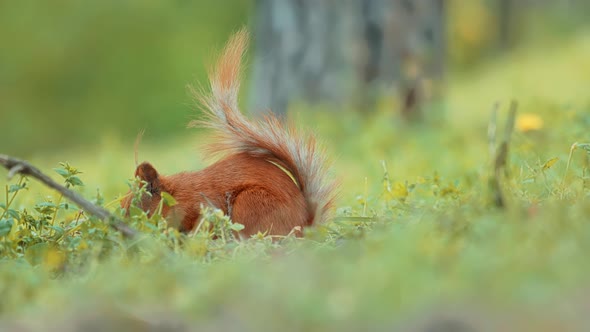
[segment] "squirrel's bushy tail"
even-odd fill
[[[264,119],[257,121],[248,121],[238,108],[238,96],[240,84],[241,64],[243,56],[248,44],[248,32],[243,29],[233,35],[224,48],[218,61],[209,73],[211,91],[191,89],[196,99],[203,107],[205,119],[191,122],[188,126],[200,126],[215,129],[216,135],[214,143],[209,146],[209,152],[214,153],[223,152],[246,153],[278,163],[292,174],[307,202],[311,223],[324,221],[335,197],[335,183],[327,180],[328,166],[325,153],[317,146],[315,137],[311,134],[301,135],[295,131],[293,127],[285,125],[273,115],[267,115]]]

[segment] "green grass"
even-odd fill
[[[304,239],[287,238],[276,244],[263,237],[240,243],[213,241],[203,236],[184,238],[180,246],[175,232],[163,232],[161,220],[137,217],[131,222],[145,231],[148,236],[130,244],[92,219],[71,234],[56,239],[56,231],[48,228],[54,214],[36,212],[32,206],[47,199],[55,203],[59,197],[31,181],[28,190],[19,192],[13,206],[19,212],[10,236],[0,238],[3,258],[0,262],[0,315],[8,328],[18,325],[43,327],[47,321],[69,326],[129,329],[155,324],[185,327],[192,330],[356,330],[367,328],[386,330],[423,330],[424,326],[467,325],[482,330],[582,330],[590,325],[584,309],[588,307],[590,230],[586,220],[590,212],[588,174],[589,154],[581,147],[573,151],[570,167],[565,169],[573,142],[589,143],[590,103],[589,31],[584,31],[552,49],[528,48],[492,61],[476,72],[450,78],[444,122],[407,126],[385,105],[368,120],[348,111],[336,117],[331,112],[294,112],[300,125],[314,128],[335,160],[334,175],[343,183],[335,221],[309,231]],[[95,145],[78,150],[52,151],[34,156],[31,161],[47,171],[66,160],[85,172],[79,175],[86,185],[75,189],[92,198],[99,187],[106,204],[127,190],[126,180],[133,174],[133,141],[107,135]],[[499,124],[503,123],[509,98],[518,98],[520,114],[533,113],[545,121],[542,129],[532,132],[515,131],[510,148],[508,176],[502,183],[508,206],[504,211],[492,206],[488,182],[491,169],[486,132],[491,106],[496,100],[503,103]],[[140,150],[140,159],[152,161],[164,174],[206,166],[196,146],[208,138],[204,131],[165,141],[150,140],[149,130]],[[65,227],[76,218],[76,210],[59,210],[55,224]],[[35,230],[25,230],[24,210]],[[553,166],[545,162],[558,157]]]

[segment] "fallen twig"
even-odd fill
[[[105,209],[92,203],[73,191],[59,184],[43,173],[38,169],[29,163],[25,161],[9,156],[0,154],[0,164],[8,170],[8,177],[10,178],[17,174],[32,176],[47,186],[59,192],[65,197],[77,205],[89,214],[95,216],[104,221],[107,221],[109,225],[121,233],[126,237],[131,238],[137,235],[137,231],[131,228],[115,216]]]

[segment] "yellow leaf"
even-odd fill
[[[89,247],[87,242],[85,240],[81,240],[78,246],[78,250],[84,250],[88,248]]]
[[[404,183],[398,182],[396,182],[393,188],[392,195],[395,198],[397,198],[403,201],[408,195],[408,191],[407,187]]]
[[[50,271],[58,269],[62,266],[65,261],[65,254],[56,248],[49,248],[46,253],[44,259],[44,266]]]
[[[557,157],[555,157],[550,159],[543,164],[542,169],[544,171],[549,169],[560,159]]]
[[[25,258],[30,264],[35,265],[41,265],[46,269],[50,271],[55,270],[61,268],[65,261],[66,257],[64,253],[57,248],[53,247],[46,242],[42,242],[28,247],[25,251]]]
[[[416,183],[419,184],[423,184],[427,182],[425,178],[421,176],[418,176],[416,180]]]

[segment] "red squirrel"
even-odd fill
[[[238,98],[241,62],[248,42],[248,33],[241,29],[230,38],[216,64],[209,73],[211,92],[191,90],[203,108],[205,119],[191,122],[188,126],[200,126],[213,129],[216,135],[206,150],[211,154],[225,153],[225,157],[202,170],[175,174],[167,176],[161,174],[148,162],[141,163],[135,170],[135,177],[145,182],[146,192],[138,206],[150,215],[156,210],[161,200],[161,193],[166,192],[174,197],[178,204],[171,207],[163,206],[162,213],[171,225],[178,225],[180,232],[191,232],[199,222],[201,205],[218,207],[235,222],[244,226],[239,236],[249,237],[259,232],[271,235],[286,235],[294,231],[298,235],[302,235],[298,230],[325,220],[335,198],[335,184],[327,179],[328,166],[324,151],[319,148],[313,135],[302,135],[296,132],[292,126],[285,125],[271,114],[258,121],[248,121],[238,108]],[[132,198],[129,193],[121,202],[122,207],[128,210]]]

